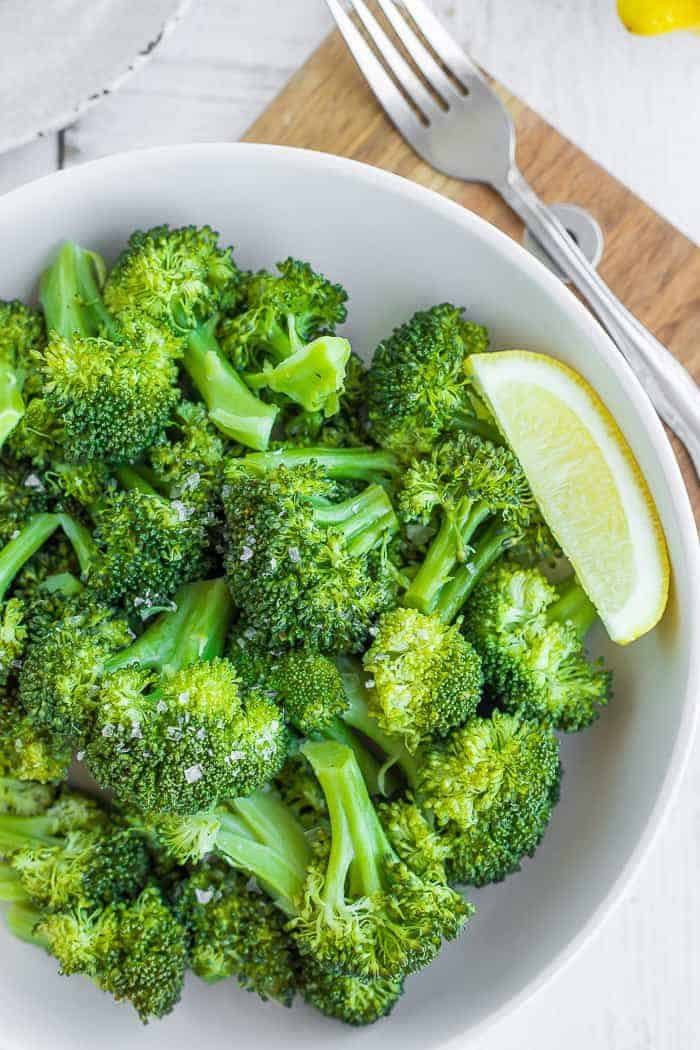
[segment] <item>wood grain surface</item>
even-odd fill
[[[700,249],[522,102],[499,85],[494,84],[513,116],[517,130],[517,159],[522,172],[546,202],[573,202],[588,209],[598,220],[605,234],[605,252],[598,270],[616,294],[688,368],[700,381]],[[461,182],[438,173],[419,158],[394,129],[381,110],[337,32],[330,35],[247,132],[244,140],[309,148],[345,156],[400,174],[452,199],[488,220],[519,241],[522,237],[523,225],[498,195],[484,186]],[[678,441],[671,437],[697,518],[700,522],[700,488],[687,455]]]

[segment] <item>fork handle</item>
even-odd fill
[[[576,288],[582,293],[640,381],[659,414],[686,447],[696,472],[700,478],[700,389],[686,369],[617,298],[587,260],[551,210],[543,203],[518,170],[513,167],[505,180],[494,187],[521,218],[531,233]]]

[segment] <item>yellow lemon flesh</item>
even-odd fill
[[[652,35],[666,33],[678,30],[696,28],[700,27],[700,0],[618,0],[618,13],[625,26],[633,33],[644,35]]]
[[[542,514],[598,612],[612,640],[625,645],[653,628],[662,616],[668,599],[669,563],[663,532],[650,491],[617,424],[591,387],[580,375],[551,357],[515,350],[471,356],[468,368],[524,470]]]

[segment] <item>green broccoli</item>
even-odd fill
[[[179,396],[176,359],[180,352],[179,342],[148,324],[115,322],[102,301],[100,287],[104,280],[104,264],[98,255],[67,241],[42,277],[40,295],[49,334],[48,343],[41,354],[42,396],[50,413],[60,420],[65,456],[76,463],[98,460],[121,462],[133,460],[161,437]]]
[[[177,917],[189,933],[190,943],[189,953],[190,967],[197,976],[210,983],[235,976],[242,988],[258,994],[262,1000],[274,999],[290,1007],[296,990],[297,974],[296,954],[290,936],[285,931],[285,917],[264,894],[251,888],[243,875],[213,861],[207,861],[198,866],[178,889],[175,910]]]
[[[6,916],[9,931],[19,938],[44,948],[56,958],[63,974],[84,974],[118,1001],[129,1000],[145,1024],[151,1017],[160,1018],[169,1013],[180,999],[187,964],[188,944],[187,932],[166,904],[159,889],[154,885],[146,887],[135,901],[118,901],[99,908],[79,908],[51,913],[26,903],[14,903]]]
[[[347,340],[333,336],[335,326],[345,320],[347,292],[311,269],[308,263],[288,259],[278,264],[278,275],[262,272],[252,275],[243,284],[244,299],[241,310],[225,320],[220,329],[221,346],[237,368],[244,372],[247,383],[254,389],[267,388],[290,399],[310,413],[321,411],[329,417],[339,409],[339,396],[343,389],[346,366],[351,352]]]
[[[403,598],[403,603],[426,613],[434,613],[447,624],[454,619],[481,574],[506,550],[521,539],[524,531],[539,515],[525,476],[516,458],[510,451],[474,435],[461,433],[435,445],[430,455],[412,462],[403,478],[399,506],[405,519],[428,523],[438,514],[438,531]]]
[[[106,281],[104,295],[107,306],[119,320],[141,319],[175,334],[184,344],[182,363],[206,405],[212,422],[225,434],[251,448],[266,449],[278,408],[264,403],[253,394],[223,354],[215,335],[220,313],[233,306],[240,297],[240,289],[244,276],[236,267],[230,249],[219,248],[217,234],[208,227],[172,229],[162,225],[145,232],[135,231]]]
[[[288,469],[315,465],[326,478],[341,481],[363,481],[369,483],[385,484],[401,472],[400,464],[393,454],[384,450],[366,447],[338,448],[318,446],[306,447],[292,447],[284,445],[268,452],[247,454],[238,464],[253,474],[263,476],[283,466]],[[237,470],[236,464],[232,464],[232,469]]]
[[[379,484],[368,485],[359,495],[334,503],[334,486],[313,462],[289,469],[283,466],[256,476],[234,459],[228,466],[223,494],[228,536],[225,569],[233,597],[249,625],[266,634],[271,644],[308,645],[322,650],[357,651],[363,647],[373,619],[396,601],[397,577],[385,545],[399,525],[388,495]]]
[[[417,313],[377,347],[370,367],[368,379],[369,431],[374,441],[409,461],[416,453],[429,452],[437,440],[453,432],[465,429],[499,440],[497,429],[474,392],[465,371],[466,359],[473,353],[482,353],[489,347],[486,328],[462,318],[462,309],[445,303]]]
[[[354,1026],[366,1026],[389,1016],[404,990],[403,980],[375,980],[367,981],[351,976],[344,976],[329,972],[304,960],[304,966],[299,976],[299,991],[305,1001],[327,1016]]]
[[[25,391],[30,392],[35,382],[36,361],[34,355],[45,345],[45,334],[42,316],[18,300],[10,301],[0,301],[0,447],[25,414]]]
[[[5,774],[0,776],[0,814],[12,814],[18,816],[34,816],[42,814],[51,804],[54,800],[56,795],[56,788],[54,784],[37,782],[29,780],[17,779]]]
[[[196,812],[224,797],[247,794],[271,778],[281,766],[287,753],[287,736],[280,710],[262,691],[243,688],[232,664],[221,657],[232,610],[225,581],[216,580],[184,587],[179,594],[174,612],[164,614],[129,647],[105,662],[94,702],[94,723],[90,728],[86,748],[86,762],[101,786],[113,789],[117,797],[146,811]]]
[[[387,733],[401,736],[410,751],[414,751],[422,742],[435,736],[444,736],[474,715],[481,697],[482,681],[481,659],[472,645],[463,636],[456,625],[447,626],[438,619],[409,608],[400,608],[383,614],[373,629],[373,642],[362,660],[370,682],[370,712]]]
[[[61,737],[56,737],[24,711],[16,696],[7,694],[7,690],[0,701],[0,777],[12,782],[47,785],[66,779],[72,756],[72,747]]]
[[[284,445],[304,447],[312,446],[333,448],[362,446],[367,444],[366,425],[367,383],[367,369],[361,358],[352,352],[346,364],[344,388],[338,399],[338,411],[329,417],[322,411],[310,412],[304,411],[291,403],[282,406],[279,420],[282,429]]]
[[[0,815],[0,852],[8,858],[7,865],[17,878],[26,900],[51,911],[77,906],[88,907],[134,897],[145,885],[150,870],[150,856],[144,839],[88,798],[67,792],[54,806],[59,808],[58,826],[51,806],[42,814],[31,816]],[[74,823],[71,823],[71,807],[65,804],[74,797],[77,803]],[[19,894],[15,886],[12,899],[19,900]]]
[[[331,741],[307,742],[302,748],[323,788],[330,817],[330,838],[322,843],[308,873],[297,914],[288,925],[301,952],[329,970],[365,979],[397,980],[429,963],[440,949],[443,939],[451,940],[459,934],[474,909],[443,882],[416,875],[394,852],[381,826],[352,750]]]
[[[464,631],[482,656],[486,686],[489,693],[504,709],[569,732],[581,730],[594,721],[611,696],[611,675],[598,663],[589,662],[586,658],[582,640],[597,618],[596,610],[574,578],[558,590],[536,569],[526,569],[514,564],[499,563],[486,574],[473,592],[465,610]]]
[[[449,848],[446,866],[449,881],[479,886],[501,880],[519,869],[522,858],[533,854],[543,836],[558,798],[561,773],[558,741],[550,729],[509,714],[494,712],[491,718],[476,718],[452,733],[446,740],[433,743],[425,752],[418,776],[417,797],[422,808],[444,835]]]

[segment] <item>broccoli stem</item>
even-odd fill
[[[50,575],[39,585],[40,589],[50,594],[54,594],[58,593],[65,597],[71,597],[79,593],[83,590],[83,584],[70,572],[63,572]]]
[[[371,484],[357,496],[349,498],[339,503],[319,505],[314,508],[313,515],[315,522],[322,526],[330,527],[342,537],[348,553],[359,557],[373,549],[385,532],[395,532],[398,527],[398,523],[390,499],[381,485]]]
[[[49,949],[48,940],[36,931],[37,925],[43,917],[42,912],[28,903],[21,902],[12,904],[6,915],[6,923],[9,931],[17,938],[41,948]]]
[[[55,260],[42,274],[40,285],[40,298],[46,321],[47,330],[56,332],[65,339],[77,334],[86,338],[101,335],[118,342],[118,328],[103,303],[100,289],[105,277],[105,267],[103,259],[96,253],[82,248],[73,242],[67,241],[61,247]]]
[[[22,396],[20,379],[15,368],[6,362],[0,362],[0,448],[8,436],[14,429],[25,413],[25,404]]]
[[[30,517],[17,536],[10,540],[0,552],[0,602],[3,600],[16,575],[22,567],[43,545],[60,525],[60,519],[58,515],[47,513],[39,513]]]
[[[349,660],[343,658],[338,665],[348,703],[346,710],[339,717],[338,721],[359,733],[374,745],[384,757],[384,761],[379,771],[377,779],[380,794],[390,795],[395,782],[388,780],[390,771],[396,766],[401,772],[409,787],[416,788],[420,763],[420,755],[408,753],[401,739],[386,734],[379,726],[369,712],[367,689],[365,682],[366,676],[362,669]],[[324,731],[324,736],[345,744],[332,723],[330,730]]]
[[[215,845],[216,850],[233,866],[256,878],[260,885],[286,914],[296,914],[296,902],[302,892],[307,870],[312,858],[312,851],[302,828],[282,801],[274,794],[258,791],[244,799],[237,799],[228,803],[228,809],[221,808],[217,813],[221,826]]]
[[[189,332],[183,360],[183,364],[206,404],[212,422],[224,433],[247,447],[260,450],[266,450],[278,410],[275,406],[264,403],[250,391],[238,374],[223,356],[214,333],[216,318]]]
[[[30,900],[22,885],[21,879],[18,873],[9,865],[4,863],[0,865],[0,901],[9,902],[24,902]]]
[[[149,483],[140,471],[133,467],[129,466],[119,466],[114,471],[114,475],[124,490],[131,491],[137,491],[163,499],[162,495]]]
[[[477,540],[467,563],[460,567],[441,591],[433,611],[443,623],[448,624],[453,622],[479,580],[495,561],[505,553],[517,538],[518,530],[505,526],[497,517],[486,527]]]
[[[161,614],[134,643],[113,656],[104,665],[108,673],[132,664],[170,674],[192,663],[210,660],[222,654],[233,613],[232,601],[224,578],[186,584],[175,594],[173,611]]]
[[[82,576],[85,577],[94,563],[97,551],[90,531],[73,517],[60,512],[59,517],[61,526],[73,549],[78,561]]]
[[[0,854],[5,855],[29,845],[41,845],[50,846],[59,844],[63,841],[52,833],[53,824],[50,818],[42,815],[31,817],[0,814]]]
[[[551,605],[547,611],[547,619],[548,623],[557,622],[570,622],[573,626],[582,641],[598,617],[597,610],[573,575],[558,586],[559,599]]]
[[[348,882],[351,896],[369,896],[386,888],[382,874],[382,860],[393,853],[381,826],[357,762],[351,750],[333,741],[309,741],[301,747],[323,789],[329,813],[331,829],[331,849],[324,882],[323,899],[334,910],[343,910]]]
[[[396,458],[391,452],[369,448],[336,448],[311,447],[307,448],[282,448],[263,453],[248,454],[243,461],[246,468],[261,475],[280,466],[290,468],[315,462],[326,476],[332,479],[349,480],[379,481],[384,475],[395,476],[401,471]]]
[[[452,577],[456,566],[463,561],[472,536],[489,515],[488,507],[482,503],[474,504],[469,500],[464,500],[453,515],[443,514],[440,530],[433,540],[421,565],[403,597],[403,604],[426,614],[433,612],[438,603],[442,590]]]
[[[341,718],[335,717],[332,722],[321,730],[319,735],[326,739],[333,740],[352,749],[358,762],[369,791],[373,795],[390,795],[398,788],[397,780],[378,761],[363,744],[350,726],[345,723]]]

